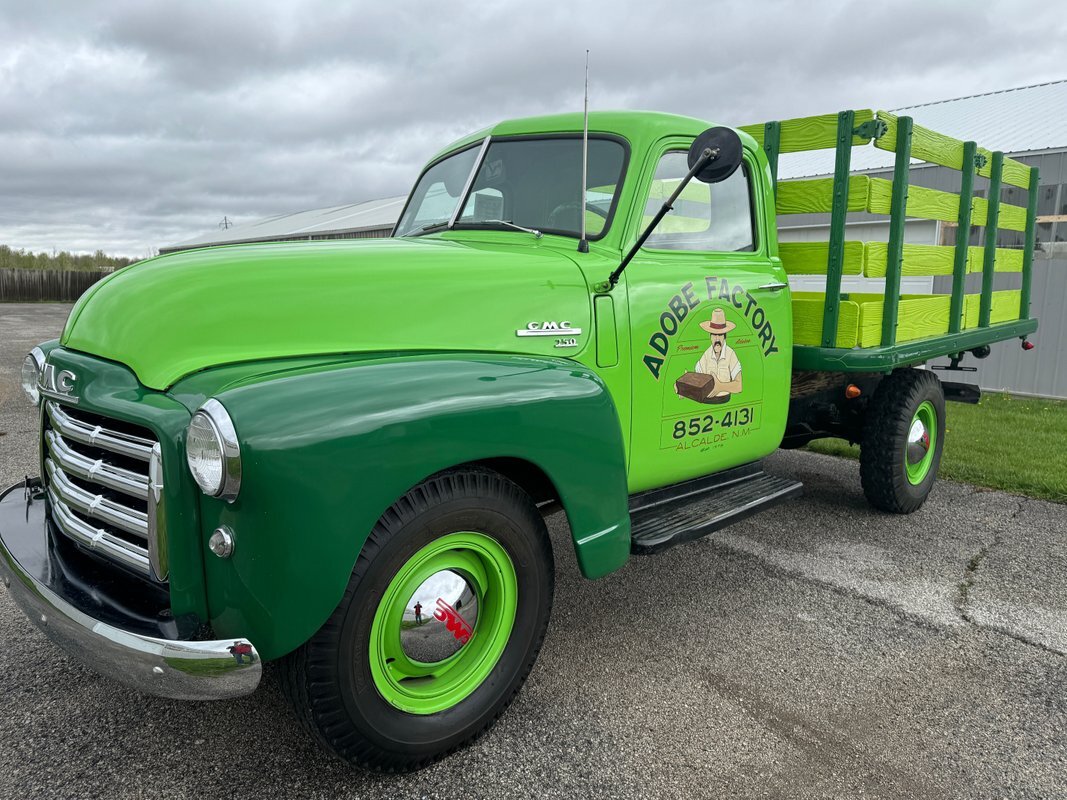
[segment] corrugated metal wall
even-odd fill
[[[1015,156],[1022,162],[1039,167],[1041,189],[1039,194],[1037,239],[1039,246],[1033,261],[1031,314],[1039,319],[1039,329],[1031,338],[1037,349],[1024,352],[1018,339],[993,345],[991,356],[981,361],[968,356],[963,363],[967,366],[978,366],[978,372],[940,373],[948,379],[978,384],[982,389],[1067,398],[1067,266],[1067,185],[1067,153],[1050,153],[1031,156]],[[951,191],[959,191],[959,172],[942,168],[924,168],[911,171],[918,184]],[[995,289],[1013,289],[1022,285],[1019,273],[997,274]],[[1000,231],[1000,246],[1022,246],[1023,233]],[[1002,194],[1002,201],[1025,206],[1025,190],[1012,189]],[[951,278],[937,277],[934,286],[936,292],[950,292]],[[968,292],[980,291],[981,275],[968,275]],[[979,181],[976,190],[985,190],[985,181]],[[980,239],[972,233],[972,244],[980,244]],[[1063,216],[1063,221],[1040,221]],[[948,359],[939,359],[935,364],[948,364]]]
[[[976,384],[984,389],[1063,398],[1067,398],[1067,232],[1067,152],[1012,157],[1039,168],[1041,188],[1039,198],[1037,239],[1040,247],[1033,260],[1031,314],[1039,319],[1039,330],[1031,338],[1037,349],[1023,352],[1018,339],[993,345],[991,354],[987,359],[977,360],[968,355],[962,365],[978,367],[978,372],[941,372],[943,379]],[[959,171],[938,167],[920,167],[912,170],[910,179],[914,185],[955,192],[961,187]],[[828,215],[799,215],[787,221],[790,226],[814,226],[822,228],[819,236],[781,226],[780,237],[783,241],[825,240]],[[909,221],[907,241],[930,241],[926,222]],[[1020,288],[1019,273],[998,273],[994,286],[995,290]],[[1023,233],[999,231],[999,246],[1021,248]],[[1002,195],[1002,201],[1018,205],[1026,205],[1025,190],[1007,187]],[[945,226],[932,243],[955,244],[955,229]],[[940,276],[933,279],[933,292],[948,293],[951,289],[951,277]],[[849,222],[863,223],[886,218],[863,213],[849,214]],[[981,275],[968,275],[967,292],[976,293],[980,290]],[[976,194],[986,195],[987,180],[979,178],[976,182]],[[971,245],[981,244],[981,228],[972,230]],[[871,175],[892,179],[892,172],[878,172]],[[940,359],[934,364],[948,364],[948,359]]]

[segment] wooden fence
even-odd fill
[[[21,269],[0,269],[0,302],[33,302],[37,301],[74,302],[93,284],[110,273],[103,271],[35,270]]]

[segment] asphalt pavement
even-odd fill
[[[1067,798],[1067,507],[942,481],[921,511],[903,518],[873,512],[863,501],[856,462],[807,453],[782,453],[769,458],[768,469],[804,481],[805,496],[706,539],[631,563],[615,575],[590,583],[578,574],[563,515],[550,518],[558,572],[554,612],[544,650],[526,686],[495,728],[474,746],[414,776],[380,776],[361,773],[321,751],[296,722],[268,665],[262,687],[251,697],[205,705],[140,696],[96,675],[51,646],[0,589],[0,798],[281,797],[360,798],[640,797]],[[27,349],[58,334],[70,306],[0,304],[0,483],[8,485],[34,470],[36,417],[18,386],[18,368]]]

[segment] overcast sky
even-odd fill
[[[67,249],[139,256],[156,247],[212,231],[224,215],[238,224],[275,213],[340,204],[405,193],[425,160],[449,140],[503,118],[580,109],[584,48],[592,50],[591,108],[654,109],[736,124],[854,108],[889,108],[1065,78],[1064,45],[1067,17],[1046,2],[785,2],[595,3],[483,2],[247,2],[51,1],[0,0],[0,243],[36,250]]]

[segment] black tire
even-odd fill
[[[867,409],[860,454],[860,469],[862,488],[870,506],[887,512],[903,514],[912,513],[923,505],[935,482],[945,439],[945,400],[940,382],[933,372],[917,369],[902,369],[893,372],[880,382]],[[909,480],[906,464],[909,432],[916,412],[925,401],[933,406],[936,417],[936,434],[934,438],[933,457],[925,477],[918,484]]]
[[[545,636],[554,590],[553,556],[545,523],[529,496],[511,480],[483,468],[462,468],[437,474],[408,492],[377,522],[359,556],[343,598],[334,613],[312,639],[280,662],[282,686],[306,728],[339,757],[360,768],[381,772],[406,772],[420,769],[478,738],[491,726],[514,698],[535,662]],[[473,693],[452,707],[434,714],[410,714],[388,703],[375,686],[368,658],[371,626],[382,595],[398,571],[421,548],[440,537],[460,530],[486,534],[504,546],[516,570],[518,601],[513,629],[497,664]]]

